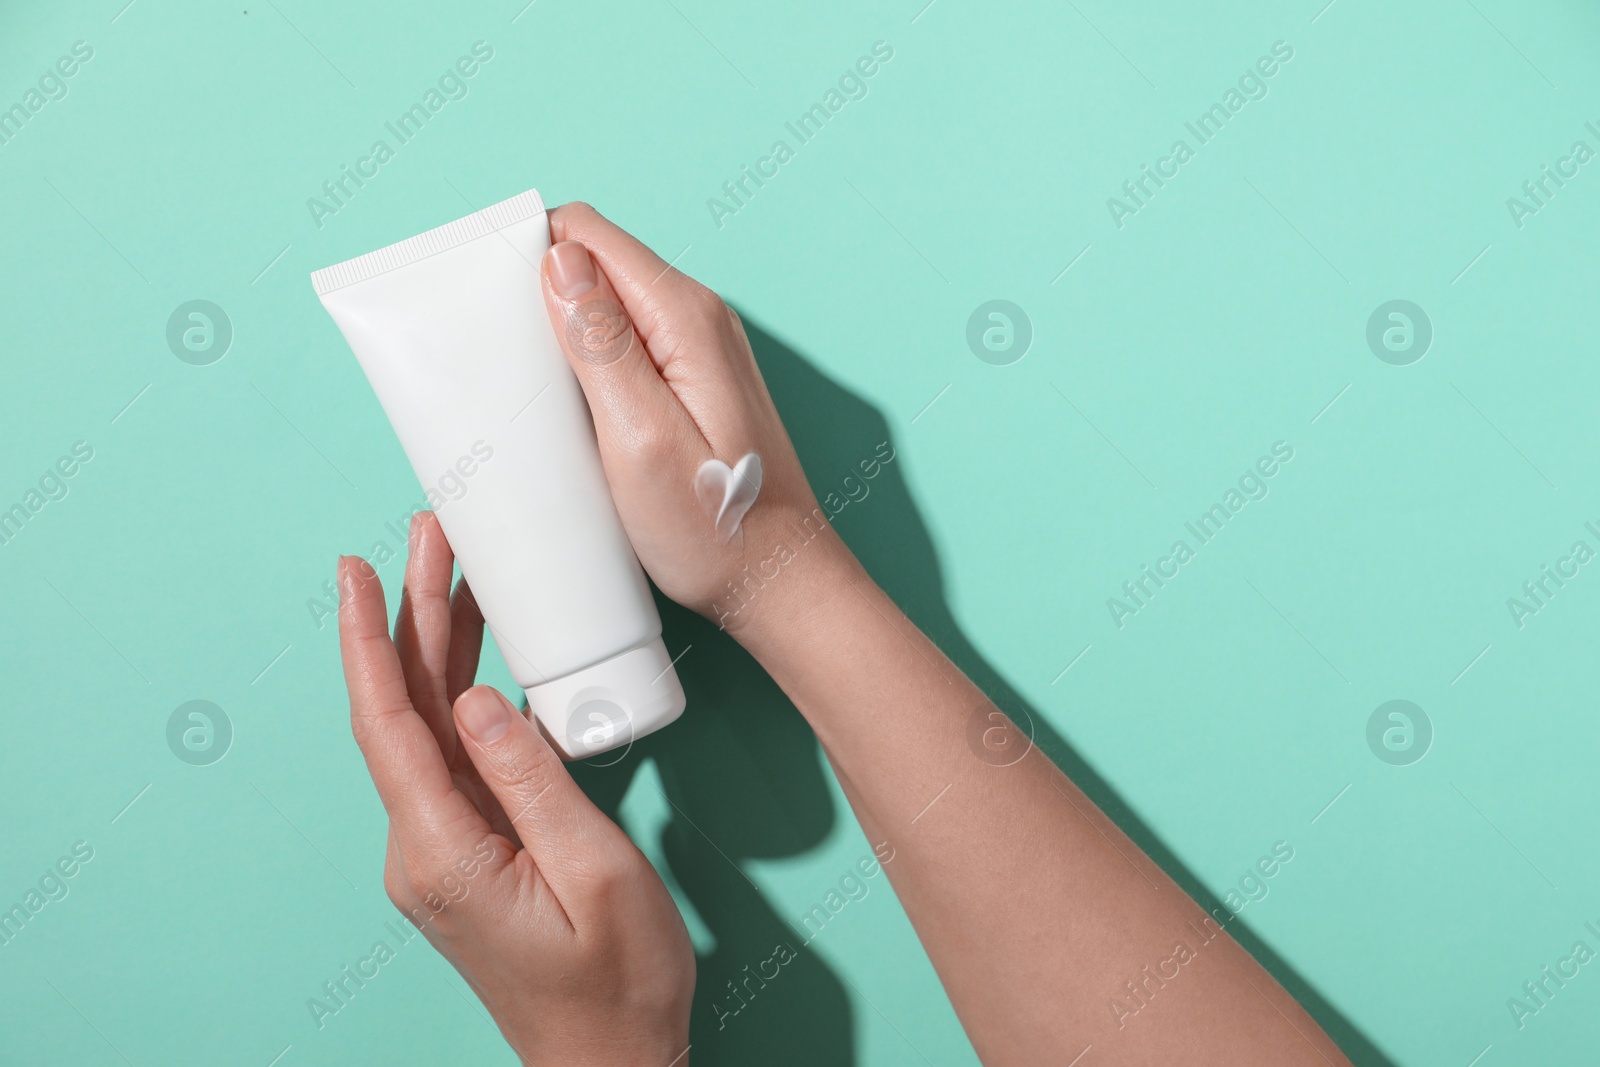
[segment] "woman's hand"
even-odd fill
[[[413,519],[405,589],[391,642],[381,583],[360,557],[340,558],[340,639],[354,734],[391,821],[384,881],[389,896],[472,986],[525,1063],[666,1066],[684,1064],[696,963],[684,923],[659,877],[628,837],[583,794],[537,728],[490,686],[473,687],[484,623],[464,582],[451,597],[452,553],[434,515],[426,511]]]
[[[644,567],[665,595],[718,621],[736,635],[752,615],[743,611],[780,572],[831,575],[854,563],[821,511],[765,386],[739,318],[715,293],[674,269],[643,244],[580,202],[550,212],[553,245],[543,262],[544,294],[551,320],[593,411],[605,472],[623,524]],[[751,452],[759,457],[759,476],[748,466],[737,488],[746,494],[759,481],[759,492],[735,535],[725,540],[730,514],[719,530],[717,470],[697,492],[697,474],[709,459],[733,469]],[[783,588],[798,591],[805,579],[785,577]]]

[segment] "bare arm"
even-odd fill
[[[975,1047],[988,1065],[1066,1064],[1092,1045],[1082,1067],[1103,1063],[1315,1065],[1347,1062],[1303,1009],[1039,752],[989,759],[990,748],[1024,744],[995,708],[871,581],[825,520],[775,410],[738,319],[721,301],[584,204],[552,213],[553,248],[544,265],[546,303],[594,415],[605,469],[620,515],[644,566],[664,593],[720,622],[757,657],[814,728],[870,840],[894,851],[886,868]],[[707,463],[723,482],[751,455],[759,457],[740,487],[750,510],[730,524],[723,497],[698,485]]]
[[[839,546],[818,554],[787,588],[774,582],[750,602],[751,616],[735,633],[782,687],[814,728],[870,841],[893,849],[885,867],[974,1045],[986,1064],[1064,1063],[1092,1046],[1092,1063],[1335,1064],[1347,1062],[1316,1024],[1272,978],[1068,779],[917,629]]]

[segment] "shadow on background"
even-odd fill
[[[659,598],[669,648],[694,647],[677,664],[690,708],[673,727],[642,740],[614,767],[574,766],[584,790],[612,817],[643,761],[654,759],[674,813],[661,842],[673,875],[716,942],[711,952],[700,954],[691,1028],[693,1059],[697,1065],[846,1065],[856,1063],[853,1010],[843,981],[806,945],[798,915],[781,917],[742,872],[741,862],[799,855],[820,845],[848,810],[835,811],[816,739],[795,708],[752,658],[706,619]],[[1223,906],[975,649],[956,625],[947,603],[935,549],[895,461],[868,483],[870,494],[840,511],[834,525],[872,576],[948,656],[1015,720],[1022,709],[1035,725],[1037,745],[1208,912]],[[792,350],[745,317],[744,323],[763,374],[818,499],[833,491],[891,435],[880,412],[820,373]],[[1359,1067],[1393,1063],[1240,921],[1227,929],[1298,1000]],[[799,952],[764,988],[747,980],[781,943]],[[818,903],[831,886],[818,884]]]

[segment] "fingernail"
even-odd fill
[[[585,247],[580,243],[573,241],[565,241],[553,245],[547,254],[547,271],[553,289],[557,295],[565,299],[575,299],[593,290],[597,284],[597,276],[593,262]]]
[[[511,706],[498,692],[490,688],[480,686],[469,690],[457,700],[456,714],[462,729],[472,740],[481,745],[493,743],[506,733],[511,725]]]

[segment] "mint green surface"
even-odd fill
[[[338,552],[374,553],[394,599],[404,547],[389,529],[422,494],[356,364],[305,276],[536,185],[551,204],[583,197],[729,299],[743,315],[819,495],[888,438],[898,458],[837,526],[911,613],[1055,753],[1185,885],[1216,906],[1278,841],[1295,852],[1232,926],[1361,1064],[1557,1064],[1591,1060],[1600,965],[1585,966],[1519,1027],[1507,1002],[1581,941],[1600,950],[1600,869],[1595,848],[1597,563],[1515,616],[1507,603],[1581,542],[1600,550],[1600,478],[1594,470],[1597,160],[1519,221],[1506,202],[1582,142],[1600,151],[1596,8],[1573,0],[1203,4],[884,2],[749,6],[710,0],[354,5],[109,0],[0,6],[0,108],[12,105],[81,40],[94,54],[0,151],[0,294],[6,402],[0,429],[0,509],[19,503],[78,441],[94,454],[0,551],[5,683],[0,908],[19,902],[78,841],[94,855],[0,952],[0,1063],[31,1064],[513,1063],[464,982],[419,937],[319,1030],[306,1001],[393,932],[381,881],[385,820],[349,734],[333,626],[315,617]],[[682,722],[586,780],[668,877],[701,951],[694,1063],[967,1064],[977,1061],[885,879],[834,918],[782,977],[718,1031],[726,982],[770,953],[870,847],[799,718],[750,661],[698,619],[665,614],[691,705]],[[494,58],[320,228],[307,204],[479,40]],[[967,347],[967,316],[991,298],[1023,307],[1034,337],[1021,361],[991,366]],[[1434,335],[1421,361],[1392,366],[1367,347],[1368,315],[1395,298],[1424,308]],[[165,340],[173,309],[202,298],[226,310],[232,348],[209,366],[180,361]],[[191,699],[221,706],[234,732],[224,759],[195,767],[167,747],[168,717]],[[1434,733],[1422,760],[1394,766],[1368,747],[1368,716],[1394,698],[1421,706]],[[785,130],[880,40],[894,53],[809,144]],[[1206,145],[1185,129],[1280,40],[1294,53]],[[1294,454],[1206,545],[1185,530],[1281,440]],[[1182,138],[1194,155],[1119,228],[1106,202]],[[1194,555],[1119,628],[1107,602],[1181,538]],[[781,138],[793,156],[731,216],[706,203]],[[1120,1062],[1100,1046],[1082,1064]]]

